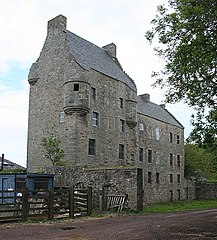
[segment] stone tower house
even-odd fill
[[[42,50],[38,59],[31,67],[28,78],[30,89],[28,138],[28,171],[33,172],[39,171],[43,165],[52,165],[43,155],[42,138],[54,134],[60,139],[65,155],[66,168],[95,169],[94,176],[102,174],[109,169],[110,173],[106,173],[111,182],[117,182],[124,175],[129,183],[135,169],[136,180],[131,182],[131,185],[136,184],[137,194],[136,198],[145,203],[186,198],[186,188],[184,176],[184,128],[165,108],[165,106],[152,103],[148,94],[137,96],[137,89],[135,83],[123,70],[116,56],[116,47],[114,43],[109,44],[101,48],[74,34],[66,29],[66,18],[60,15],[48,22],[47,36]],[[124,173],[118,173],[116,180],[114,172],[118,169]],[[82,179],[85,174],[78,176]]]

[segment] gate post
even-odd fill
[[[48,196],[48,204],[47,202],[48,206],[48,219],[50,220],[54,219],[54,189],[52,189],[48,191],[49,195]]]
[[[87,214],[90,215],[91,215],[92,211],[92,188],[90,187],[88,187],[87,192]]]
[[[75,188],[71,187],[69,189],[69,218],[74,218],[74,189]]]
[[[21,192],[22,192],[22,219],[23,221],[27,221],[28,217],[29,208],[28,195],[28,190],[27,188],[23,188]]]

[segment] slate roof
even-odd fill
[[[111,77],[124,83],[132,89],[132,90],[137,91],[136,86],[134,82],[123,70],[120,64],[117,59],[117,58],[112,57],[105,49],[101,48],[69,31],[67,31],[67,37],[68,45],[72,55],[74,56],[77,63],[86,70],[88,70],[92,69]]]
[[[184,128],[180,122],[166,109],[165,109],[159,105],[156,104],[149,101],[144,101],[139,95],[137,98],[137,112],[139,113],[147,116],[172,125],[182,128]]]
[[[4,169],[18,169],[25,170],[26,168],[20,165],[6,159],[4,159],[3,168]],[[0,168],[2,163],[2,158],[0,156]]]

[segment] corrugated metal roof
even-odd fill
[[[88,70],[92,69],[102,73],[108,76],[120,81],[124,83],[128,86],[134,91],[137,91],[136,86],[134,82],[123,70],[120,64],[117,59],[108,54],[106,50],[97,46],[78,36],[71,32],[67,31],[67,39],[69,48],[72,54],[79,65],[85,69]]]
[[[139,113],[147,116],[161,121],[178,127],[183,128],[182,124],[166,109],[165,109],[159,105],[156,104],[149,101],[144,101],[139,95],[137,98],[137,112]]]

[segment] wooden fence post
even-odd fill
[[[29,208],[28,195],[28,190],[27,188],[23,188],[21,192],[22,192],[22,219],[23,221],[27,221],[28,217]]]
[[[48,206],[48,219],[50,220],[54,219],[54,189],[52,189],[47,192],[49,193],[48,200],[48,204],[47,202]]]
[[[91,215],[92,211],[92,188],[90,187],[88,187],[87,192],[87,196],[88,194],[87,199],[87,214],[90,215]]]
[[[74,218],[74,189],[75,188],[71,187],[69,189],[69,218]]]

